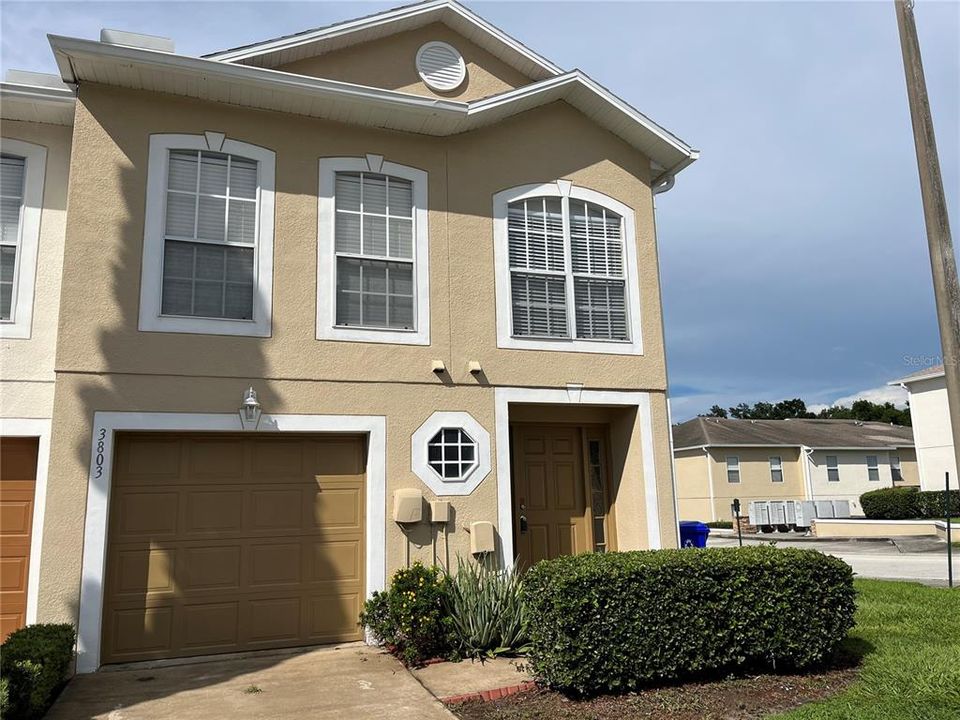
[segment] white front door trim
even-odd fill
[[[650,393],[634,391],[582,390],[574,394],[565,389],[545,389],[510,387],[498,387],[495,391],[495,412],[498,502],[498,526],[502,567],[511,567],[515,558],[513,536],[512,485],[510,454],[509,404],[569,404],[636,407],[640,426],[644,489],[644,498],[648,545],[650,549],[658,549],[662,547],[650,397]]]
[[[34,501],[31,534],[27,589],[26,624],[35,624],[37,620],[41,554],[49,461],[51,419],[13,418],[0,418],[0,436],[15,437],[38,437],[38,447]]]
[[[95,412],[94,419],[86,512],[78,629],[78,641],[76,669],[78,673],[94,672],[99,667],[109,508],[115,438],[118,431],[225,432],[243,432],[239,414],[107,412]],[[385,478],[386,418],[382,416],[263,414],[254,433],[301,433],[312,432],[363,433],[367,435],[366,498],[367,509],[366,550],[366,590],[368,595],[384,588],[386,579],[385,548],[386,501]]]

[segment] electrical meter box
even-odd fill
[[[494,529],[492,523],[487,521],[472,522],[470,527],[471,543],[471,554],[479,554],[492,552],[495,550]]]
[[[422,519],[422,510],[423,500],[421,492],[415,489],[401,489],[394,492],[394,511],[393,518],[396,523],[419,523]]]
[[[436,523],[445,523],[449,521],[450,517],[450,505],[449,501],[441,500],[430,500],[431,522]]]

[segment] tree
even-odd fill
[[[727,410],[726,410],[720,406],[715,404],[710,409],[704,416],[705,417],[727,418],[728,416]]]

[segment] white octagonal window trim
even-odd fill
[[[413,471],[436,496],[469,495],[491,471],[490,434],[467,412],[435,412],[422,424],[412,436],[411,461]]]

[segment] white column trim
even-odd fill
[[[242,428],[238,414],[107,412],[96,412],[94,418],[84,536],[76,669],[78,673],[94,672],[99,666],[109,503],[115,435],[117,431],[145,430],[158,431],[241,432]],[[264,414],[255,433],[335,432],[365,433],[368,440],[366,475],[366,590],[368,595],[385,587],[386,575],[385,544],[386,503],[385,472],[386,419],[382,416],[326,415],[274,415]]]
[[[3,418],[0,421],[0,436],[17,437],[35,437],[39,438],[33,511],[27,588],[26,624],[33,624],[37,622],[41,555],[49,463],[51,419]]]
[[[500,538],[500,552],[502,567],[513,566],[514,554],[512,511],[512,482],[510,460],[509,425],[509,407],[511,403],[524,403],[570,405],[599,405],[623,407],[636,407],[641,431],[641,446],[644,480],[645,513],[647,524],[647,541],[650,549],[660,549],[662,545],[656,471],[653,449],[653,434],[649,392],[632,391],[584,390],[579,394],[579,402],[575,402],[566,389],[544,389],[513,387],[496,387],[495,392],[495,425],[497,466],[496,471],[498,499],[498,531]]]

